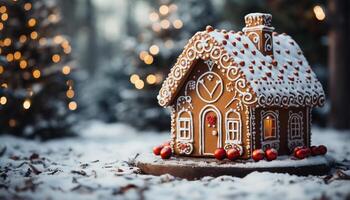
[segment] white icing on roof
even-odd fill
[[[273,45],[274,59],[270,56],[264,56],[255,46],[248,37],[241,32],[235,33],[215,30],[209,33],[216,41],[223,44],[223,46],[235,62],[239,65],[241,70],[252,88],[257,95],[259,104],[266,105],[287,106],[296,105],[322,105],[324,101],[324,92],[321,84],[312,70],[304,56],[300,48],[294,40],[289,35],[273,33]],[[225,34],[228,34],[228,39],[225,39]]]
[[[245,103],[254,106],[278,106],[282,107],[295,106],[323,106],[325,97],[321,83],[317,79],[315,74],[312,70],[299,47],[291,37],[285,34],[281,34],[273,33],[273,56],[266,56],[261,53],[251,41],[250,39],[241,32],[225,31],[220,31],[208,26],[206,31],[196,33],[189,41],[165,80],[157,97],[158,101],[161,106],[166,106],[170,105],[186,80],[187,75],[193,66],[194,60],[203,59],[210,59],[214,60],[218,67],[222,67],[229,71],[231,70],[243,78],[248,87],[241,94]]]

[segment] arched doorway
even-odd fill
[[[200,149],[199,151],[201,155],[213,155],[215,150],[218,148],[222,147],[222,129],[221,124],[222,126],[220,111],[213,105],[207,105],[201,110],[200,114],[199,121],[200,132]]]

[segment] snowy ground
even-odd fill
[[[224,176],[216,178],[208,177],[195,181],[191,181],[175,178],[169,175],[164,175],[159,177],[139,174],[139,170],[131,166],[130,162],[137,152],[151,152],[151,147],[169,139],[168,134],[150,133],[137,134],[136,130],[121,124],[108,125],[94,122],[85,127],[81,137],[50,141],[43,143],[35,141],[29,141],[9,136],[0,136],[0,199],[121,199],[248,199],[350,199],[350,182],[349,178],[350,156],[350,134],[315,128],[313,130],[313,144],[325,144],[329,150],[329,155],[334,157],[338,163],[338,167],[334,169],[330,175],[318,177],[317,176],[301,177],[284,174],[262,173],[254,172],[243,178]]]

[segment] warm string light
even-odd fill
[[[174,28],[177,29],[181,29],[183,26],[183,22],[179,19],[178,19],[174,21],[173,24]]]
[[[5,96],[1,96],[3,97],[0,97],[0,103],[1,105],[5,105],[7,102],[7,98]]]
[[[159,16],[156,12],[151,12],[149,15],[149,19],[153,22],[157,22],[155,21],[159,20]]]
[[[73,89],[69,89],[68,91],[67,89],[66,96],[71,99],[74,97],[75,93]]]
[[[153,45],[149,48],[149,52],[153,55],[157,55],[159,52],[159,47],[157,45]]]
[[[70,103],[69,101],[68,108],[73,111],[76,110],[78,105],[77,104],[75,101],[71,101]]]
[[[39,44],[42,46],[46,45],[47,43],[47,39],[45,38],[40,38],[39,40]]]
[[[33,39],[34,40],[38,38],[38,33],[35,31],[33,31],[33,33],[32,31],[30,35],[31,39]]]
[[[135,74],[132,74],[130,77],[130,82],[133,84],[137,83],[135,82],[141,79],[140,78],[139,75]]]
[[[31,101],[28,99],[26,99],[23,103],[23,108],[27,110],[28,109],[31,107]]]
[[[146,78],[147,83],[151,85],[156,83],[156,76],[153,74],[149,74]]]
[[[70,74],[71,71],[71,67],[67,65],[65,66],[63,66],[62,68],[62,72],[65,76],[66,75]]]
[[[324,20],[326,16],[324,10],[320,5],[316,5],[315,7],[314,5],[313,11],[317,20],[322,21]]]
[[[19,39],[19,42],[23,43],[27,41],[27,36],[25,35],[21,35]]]
[[[40,70],[36,69],[37,70],[34,70],[32,74],[35,79],[36,77],[36,79],[40,78],[41,74]]]
[[[8,14],[7,13],[3,13],[2,15],[1,13],[1,19],[2,21],[6,21],[8,18]]]
[[[48,20],[52,23],[57,23],[59,20],[59,18],[57,14],[51,14],[50,16],[49,14]]]
[[[8,62],[12,62],[14,59],[14,55],[10,53],[6,55],[6,58]]]
[[[26,60],[21,60],[19,63],[19,65],[21,69],[25,69],[27,66],[28,65]]]
[[[141,89],[145,88],[144,87],[144,81],[140,79],[136,81],[135,84],[135,88],[140,90]]]
[[[7,10],[6,6],[0,6],[0,13],[2,14],[6,12]]]
[[[169,29],[172,27],[175,29],[181,29],[184,25],[182,19],[171,19],[174,17],[167,17],[178,9],[176,4],[172,4],[170,5],[161,5],[158,10],[158,12],[153,11],[148,15],[149,19],[152,23],[151,27],[154,32],[159,32],[163,29]],[[161,83],[163,79],[163,75],[159,73],[160,74],[148,74],[143,81],[138,74],[132,74],[130,77],[130,81],[135,87],[135,88],[140,90],[144,88],[146,83],[152,85]],[[145,64],[150,65],[154,63],[155,57],[159,54],[160,50],[159,45],[154,44],[149,47],[148,51],[143,50],[139,53],[139,57]],[[174,45],[174,41],[170,39],[166,39],[163,45],[167,48],[172,48]]]
[[[21,57],[21,52],[17,51],[13,54],[14,56],[14,58],[15,60],[19,60]]]
[[[153,56],[148,54],[144,57],[144,63],[148,65],[152,64],[154,60]]]
[[[31,27],[35,26],[37,22],[36,21],[34,18],[32,18],[28,20],[28,26]]]
[[[28,68],[28,61],[22,58],[23,53],[19,51],[14,52],[8,52],[6,55],[7,62],[18,61],[18,66],[22,69]],[[37,40],[38,38],[39,45],[43,46],[47,44],[47,40],[45,37],[39,38],[39,33],[34,30],[27,35],[20,35],[17,42],[24,43],[28,41],[28,37],[33,40]],[[53,38],[54,43],[60,45],[62,48],[64,54],[70,54],[72,49],[68,41],[62,35],[58,35]],[[26,80],[30,79],[31,76],[36,79],[40,78],[42,75],[40,69],[33,69],[33,72],[27,71],[23,71],[22,76]],[[7,8],[4,6],[0,6],[0,31],[4,29],[4,24],[3,22],[8,20],[9,16],[7,12]],[[67,80],[68,89],[66,95],[68,99],[72,99],[75,97],[75,93],[73,89],[73,80]],[[33,90],[28,90],[28,98],[25,99],[22,104],[22,107],[26,110],[30,109],[32,105],[30,98],[33,94]],[[10,47],[14,42],[11,38],[6,38],[0,41],[0,47]],[[30,18],[27,22],[27,27],[31,28],[37,26],[38,22],[36,18]],[[48,15],[48,20],[52,23],[59,22],[59,15],[55,14]],[[78,105],[75,101],[71,100],[68,104],[68,109],[73,111],[77,109]],[[56,63],[60,62],[62,58],[59,54],[53,54],[51,57],[52,62]],[[67,75],[71,74],[71,67],[67,65],[62,67],[62,74]],[[25,3],[23,7],[26,12],[32,9],[32,3]],[[0,104],[3,105],[7,104],[8,99],[4,96],[0,96]],[[18,122],[14,119],[9,119],[9,127],[15,127]],[[5,69],[3,66],[0,66],[0,74],[4,73]],[[8,87],[7,83],[2,83],[1,86],[3,89]],[[146,56],[146,62],[151,64],[150,58]],[[2,49],[0,48],[0,53],[2,53]],[[145,53],[149,56],[147,52]]]
[[[31,10],[32,6],[32,4],[30,3],[25,3],[24,5],[24,9],[27,11]]]
[[[169,7],[166,5],[161,5],[159,9],[159,13],[163,15],[167,15],[169,12]]]
[[[165,19],[160,22],[161,28],[166,29],[168,29],[170,27],[170,23],[169,20]]]
[[[53,55],[52,56],[52,60],[55,64],[56,63],[60,62],[61,58],[60,55],[56,54],[55,54]]]
[[[3,45],[6,46],[10,46],[12,44],[12,40],[9,38],[5,38],[3,41]]]

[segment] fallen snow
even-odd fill
[[[140,133],[131,127],[121,124],[105,124],[97,122],[91,122],[82,129],[80,137],[46,142],[30,141],[9,136],[0,136],[0,199],[113,199],[247,199],[319,199],[327,197],[333,199],[344,199],[350,197],[350,185],[349,176],[350,134],[325,129],[313,128],[313,144],[325,144],[329,150],[328,155],[336,159],[339,169],[335,169],[329,176],[315,176],[301,177],[285,174],[278,174],[265,172],[261,173],[257,172],[252,173],[243,178],[224,176],[216,178],[208,177],[195,181],[189,181],[168,175],[158,176],[142,175],[137,168],[132,166],[132,159],[138,153],[151,152],[151,147],[167,140],[170,135],[151,132]],[[35,157],[35,153],[39,155],[39,159],[29,159],[30,156]]]

